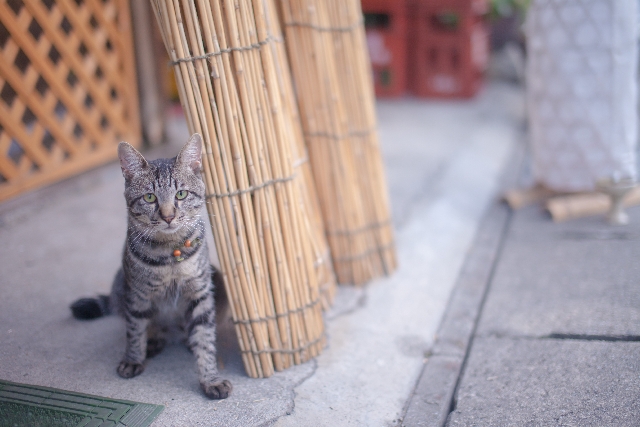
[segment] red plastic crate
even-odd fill
[[[407,12],[405,0],[362,0],[362,7],[365,18],[365,24],[368,48],[371,60],[374,79],[376,96],[383,97],[392,97],[399,96],[405,93],[407,85]]]
[[[489,47],[488,30],[484,19],[487,9],[487,0],[419,0],[415,6],[415,18],[412,23],[417,26],[411,30],[417,45],[410,56],[411,64],[411,91],[420,97],[459,98],[470,97],[477,93],[482,84],[484,72],[488,63]]]

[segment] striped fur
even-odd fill
[[[200,215],[205,202],[205,188],[200,174],[201,138],[196,133],[187,143],[176,158],[147,161],[129,144],[121,142],[118,152],[125,181],[125,197],[128,208],[128,230],[121,268],[115,277],[109,302],[104,314],[110,310],[120,313],[126,321],[127,344],[125,354],[117,369],[118,374],[124,378],[130,378],[143,373],[145,359],[161,351],[165,341],[163,324],[168,317],[179,317],[182,327],[187,333],[187,342],[196,358],[201,388],[208,397],[216,399],[226,398],[231,390],[231,383],[219,377],[216,360],[214,288],[212,278],[220,275],[210,266],[208,250],[204,235],[205,225]],[[186,197],[179,199],[181,189],[188,191]],[[181,261],[172,253],[179,248]],[[187,240],[200,243],[184,247]]]

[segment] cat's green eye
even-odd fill
[[[188,191],[186,190],[181,190],[177,192],[175,198],[176,196],[176,199],[180,200],[184,199],[188,195]]]
[[[152,193],[148,193],[143,196],[143,198],[144,200],[149,203],[152,203],[156,201],[156,195]]]

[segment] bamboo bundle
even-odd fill
[[[305,361],[319,354],[325,342],[321,305],[314,262],[313,235],[301,193],[303,176],[294,173],[294,132],[282,104],[283,89],[279,87],[274,55],[270,45],[279,41],[266,33],[266,26],[269,10],[264,7],[264,0],[151,0],[166,47],[173,62],[181,100],[191,131],[201,133],[204,138],[203,170],[208,192],[207,206],[246,371],[250,377],[268,377],[274,372]]]
[[[286,36],[287,48],[297,91],[301,117],[324,218],[326,231],[339,283],[361,284],[374,277],[392,272],[396,266],[395,248],[384,172],[377,138],[373,88],[359,0],[280,0],[281,14]]]
[[[293,86],[287,54],[284,43],[273,43],[268,45],[276,59],[274,63],[276,68],[278,79],[278,86],[281,90],[283,108],[286,116],[290,117],[289,122],[292,126],[293,138],[295,143],[293,148],[294,154],[294,168],[299,169],[304,179],[303,181],[296,181],[305,186],[300,192],[305,199],[304,204],[311,220],[310,224],[314,247],[316,271],[324,310],[332,305],[336,290],[336,279],[331,260],[331,256],[325,234],[324,225],[314,179],[304,138]],[[284,40],[274,1],[268,0],[266,6],[268,10],[266,24],[268,36],[278,40]]]

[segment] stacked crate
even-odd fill
[[[415,44],[412,62],[412,90],[417,96],[447,98],[472,97],[481,86],[484,71],[487,65],[489,52],[488,32],[484,19],[488,6],[486,0],[420,0],[415,5],[414,38]]]
[[[365,19],[365,23],[367,42],[372,68],[376,96],[383,97],[390,97],[399,96],[405,93],[407,84],[407,23],[408,17],[406,0],[400,0],[391,1],[385,0],[362,0],[362,6]]]

